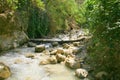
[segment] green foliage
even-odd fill
[[[19,14],[21,17],[22,18],[27,18],[24,20],[28,20],[26,21],[23,20],[22,22],[28,22],[28,26],[27,33],[30,38],[32,38],[41,37],[46,35],[50,32],[49,31],[52,33],[56,32],[56,30],[61,30],[70,29],[71,23],[72,25],[75,21],[79,21],[79,16],[78,14],[79,12],[77,4],[75,1],[75,0],[45,0],[44,1],[40,0],[1,0],[0,3],[1,1],[0,5],[1,5],[3,6],[1,7],[6,10],[2,10],[0,12],[5,11],[7,10],[6,9],[11,11],[12,10],[19,12]]]
[[[48,28],[49,24],[49,20],[47,16],[46,11],[45,11],[43,2],[39,0],[31,0],[30,3],[29,7],[28,8],[28,12],[29,16],[27,17],[29,17],[28,24],[28,28],[27,33],[30,38],[33,38],[42,37],[46,35],[47,35],[48,31],[49,31]]]
[[[92,44],[93,44],[89,49],[90,52],[93,57],[93,61],[98,63],[98,64],[94,66],[98,69],[107,71],[109,73],[108,78],[107,80],[116,80],[120,79],[119,73],[120,74],[119,70],[120,64],[119,65],[120,59],[120,53],[119,55],[120,49],[120,31],[120,1],[118,0],[86,0],[84,4],[84,9],[85,9],[83,17],[85,17],[85,22],[83,23],[88,24],[85,26],[88,26],[90,30],[93,35]]]
[[[44,8],[44,5],[42,1],[38,0],[33,0],[29,3],[31,3],[29,7],[29,11],[28,9],[29,14],[28,27],[28,31],[27,29],[28,35],[31,39],[32,38],[42,37],[46,35],[47,35],[47,34],[49,30],[48,31],[49,27],[48,29],[49,23],[49,22],[46,12]]]
[[[51,26],[50,24],[51,28],[51,29],[62,30],[67,28],[68,26],[67,27],[68,22],[66,25],[66,19],[69,23],[70,20],[75,20],[75,18],[78,12],[78,7],[75,1],[76,0],[47,0],[46,3],[46,9],[49,17],[51,21]]]
[[[19,0],[0,0],[0,13],[4,13],[5,11],[9,11],[14,10],[18,7],[16,5],[18,1]]]
[[[32,8],[34,9],[30,10],[30,12],[28,24],[28,29],[27,33],[28,31],[28,36],[32,38],[42,37],[46,35],[48,35],[46,34],[50,31],[48,29],[49,21],[47,17],[47,16],[46,12],[40,11],[39,8]]]

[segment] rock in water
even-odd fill
[[[27,53],[26,55],[25,53],[25,57],[33,59],[35,58],[35,55],[31,53]]]
[[[57,51],[58,50],[54,50],[50,52],[50,55],[56,55]]]
[[[86,78],[88,75],[88,71],[84,69],[80,68],[78,69],[76,69],[75,74],[77,77],[82,78]]]
[[[65,56],[72,55],[73,51],[72,49],[64,49],[64,54]]]
[[[80,42],[73,42],[73,45],[77,47],[80,46]]]
[[[2,79],[6,79],[6,78],[10,77],[11,73],[10,68],[6,65],[4,63],[0,62],[0,80]]]
[[[72,58],[66,58],[65,63],[66,66],[72,69],[76,69],[81,67],[80,63],[74,60],[76,59]]]
[[[66,56],[65,56],[61,54],[57,54],[56,57],[56,58],[58,62],[58,63],[64,61],[65,61]]]
[[[45,50],[45,45],[37,45],[35,48],[35,52],[41,52]]]
[[[23,62],[22,59],[16,59],[14,62],[14,64],[19,64]]]
[[[57,42],[53,42],[52,45],[54,47],[58,46],[60,44]]]
[[[36,44],[32,42],[28,42],[27,46],[30,47],[35,47],[36,45]]]
[[[69,44],[65,43],[64,42],[63,47],[65,49],[67,49],[71,46]]]
[[[49,60],[51,64],[56,64],[57,62],[57,60],[55,56],[53,55],[47,60]]]
[[[50,64],[50,61],[48,60],[42,60],[39,64],[39,65],[43,65]]]
[[[62,48],[58,48],[56,54],[64,54],[64,50]]]

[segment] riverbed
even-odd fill
[[[49,49],[51,49],[51,43],[44,43],[44,44],[46,48],[46,50],[44,52],[38,53],[35,52],[35,47],[27,47],[27,45],[7,51],[3,52],[1,56],[0,57],[0,62],[2,62],[6,64],[8,66],[9,66],[12,73],[12,75],[8,78],[4,80],[81,80],[75,76],[75,70],[69,68],[64,65],[66,64],[62,63],[53,64],[41,65],[39,64],[40,62],[41,61],[48,58],[49,56]],[[67,40],[74,39],[72,40],[76,39],[81,36],[85,34],[83,31],[73,31],[72,36],[73,37],[69,37],[69,35],[59,35],[59,39],[62,39]],[[29,58],[25,56],[28,54],[33,54],[34,56],[34,58]],[[82,56],[85,56],[86,53],[85,48],[82,53]],[[61,44],[59,44],[57,48],[61,47]]]

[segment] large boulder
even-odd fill
[[[48,57],[48,62],[49,60],[51,64],[56,64],[57,62],[57,60],[55,56],[53,54],[49,59]]]
[[[28,53],[24,55],[26,56],[24,57],[34,59],[35,57],[36,56],[32,53]]]
[[[65,43],[62,45],[64,49],[67,49],[71,46],[69,44]]]
[[[3,63],[1,61],[0,64],[0,80],[3,79],[5,79],[11,76],[11,72],[9,67]]]
[[[28,42],[27,46],[30,47],[35,47],[36,45],[36,43],[30,42]]]
[[[35,48],[35,52],[41,52],[45,50],[45,45],[37,45]]]
[[[41,61],[40,61],[39,65],[43,65],[50,64],[50,61],[46,59]]]
[[[28,38],[26,34],[25,35],[25,31],[27,30],[27,25],[24,23],[28,23],[26,22],[22,23],[22,21],[26,18],[21,18],[18,12],[11,11],[11,12],[4,13],[0,13],[0,52],[6,50],[13,48],[15,48],[23,44],[28,41]]]
[[[56,54],[64,54],[64,50],[62,48],[58,48]]]
[[[57,60],[55,56],[53,55],[49,57],[48,58],[41,61],[40,61],[39,65],[43,65],[52,64],[56,64],[57,62]]]
[[[77,77],[82,78],[86,78],[88,75],[88,71],[84,69],[80,68],[78,69],[76,69],[75,74]]]
[[[75,58],[73,57],[67,57],[65,61],[65,65],[70,68],[72,69],[76,69],[81,67],[81,66],[80,62],[75,61]]]
[[[58,62],[59,63],[63,61],[65,61],[66,56],[61,54],[56,54],[56,58]]]
[[[72,55],[73,54],[73,50],[71,49],[64,49],[64,54],[65,56]]]
[[[52,45],[54,47],[58,46],[60,44],[57,42],[53,42]]]

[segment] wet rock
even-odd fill
[[[80,46],[80,42],[73,42],[73,45],[77,47]]]
[[[64,54],[65,56],[72,55],[73,51],[72,49],[64,49]]]
[[[76,54],[80,53],[80,49],[78,47],[74,47],[72,46],[67,49],[72,50],[72,54]]]
[[[63,48],[67,49],[71,46],[69,44],[65,43],[61,46],[63,46]]]
[[[73,54],[77,54],[81,53],[82,49],[80,48],[73,48]]]
[[[64,54],[64,50],[62,48],[58,48],[56,54]]]
[[[50,52],[51,55],[62,54],[64,54],[64,49],[60,48],[56,49],[55,49]]]
[[[72,69],[76,69],[81,67],[80,63],[74,60],[76,59],[72,58],[66,58],[65,63],[66,66]]]
[[[0,52],[3,51],[18,47],[18,46],[22,45],[29,40],[26,34],[25,33],[27,29],[27,21],[26,23],[27,19],[26,21],[25,18],[20,19],[19,13],[13,11],[9,11],[5,13],[0,13]],[[25,23],[22,22],[25,21]]]
[[[58,50],[54,50],[50,52],[50,55],[56,55],[57,51]]]
[[[42,60],[39,64],[39,65],[43,65],[50,64],[50,61],[48,60]]]
[[[56,57],[56,58],[58,62],[59,63],[63,61],[65,61],[66,56],[65,56],[61,54],[57,54]]]
[[[45,45],[37,45],[35,48],[35,52],[41,52],[45,50]]]
[[[30,47],[35,47],[36,45],[36,44],[32,42],[28,42],[27,46]]]
[[[26,55],[25,53],[25,57],[33,59],[35,58],[35,55],[31,53],[27,53]]]
[[[40,65],[52,64],[56,64],[57,62],[56,56],[52,55],[52,56],[46,59],[41,61],[39,64]]]
[[[84,69],[80,68],[78,69],[76,69],[75,74],[77,77],[82,78],[86,78],[88,75],[88,71]]]
[[[57,62],[56,56],[52,55],[48,60],[51,64],[56,64]]]
[[[49,49],[48,51],[47,49],[43,51],[43,54],[48,55],[50,54]]]
[[[23,62],[21,59],[16,59],[14,62],[14,64],[19,64]]]
[[[107,72],[103,71],[99,72],[95,75],[96,80],[97,79],[98,80],[102,80],[109,74]]]
[[[60,44],[57,42],[53,42],[52,45],[54,47],[58,46]]]
[[[0,64],[0,80],[3,79],[5,79],[11,76],[11,72],[9,67],[3,63],[1,61]]]

